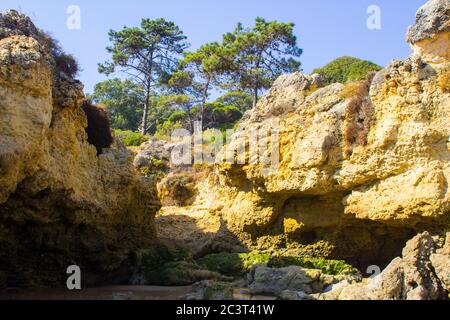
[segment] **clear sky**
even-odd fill
[[[119,30],[124,26],[137,26],[142,18],[156,18],[163,17],[178,24],[187,36],[192,50],[207,42],[220,41],[222,34],[233,30],[238,21],[247,26],[252,25],[255,17],[260,16],[269,20],[276,20],[295,23],[299,46],[305,50],[301,59],[304,71],[308,73],[340,56],[349,55],[369,60],[383,66],[387,65],[392,59],[404,59],[410,52],[409,46],[405,41],[406,28],[413,23],[416,11],[427,0],[145,0],[110,1],[106,0],[0,0],[0,12],[13,8],[31,16],[37,26],[51,33],[62,45],[66,51],[74,54],[80,63],[83,70],[80,75],[80,79],[85,85],[85,92],[90,93],[95,84],[106,78],[97,72],[97,64],[109,58],[105,48],[109,44],[107,33],[109,29]],[[367,9],[371,5],[377,5],[381,10],[381,30],[368,30],[366,23],[368,18]],[[66,23],[70,15],[66,12],[69,5],[78,5],[81,11],[81,29],[69,30]]]

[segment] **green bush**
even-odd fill
[[[141,145],[149,139],[149,137],[141,134],[137,132],[129,131],[125,131],[116,129],[115,131],[114,129],[116,139],[121,140],[124,145],[128,147],[135,146],[139,146]]]
[[[325,84],[328,85],[334,83],[345,83],[355,81],[359,81],[365,79],[370,72],[375,71],[379,71],[381,67],[369,61],[363,60],[357,58],[345,56],[334,60],[325,66],[314,70],[313,73],[317,73],[321,75]]]

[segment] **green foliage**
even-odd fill
[[[178,66],[178,56],[183,53],[187,47],[186,38],[181,30],[173,22],[169,22],[163,19],[152,20],[148,19],[142,19],[140,27],[125,27],[120,31],[110,30],[109,35],[112,46],[106,48],[111,55],[111,60],[99,65],[99,72],[109,75],[118,69],[130,77],[135,82],[143,88],[145,99],[141,129],[142,134],[148,133],[149,127],[149,116],[152,99],[155,89],[166,83],[169,79],[169,74],[173,73]],[[156,123],[154,127],[156,130]]]
[[[135,146],[139,146],[141,145],[149,139],[149,137],[147,136],[142,135],[141,133],[127,130],[125,131],[117,129],[114,131],[116,139],[119,139],[124,145],[128,147]]]
[[[313,73],[317,73],[321,75],[325,84],[340,83],[345,83],[355,81],[359,81],[365,79],[369,73],[373,71],[377,71],[381,69],[381,67],[369,61],[359,59],[352,57],[345,56],[337,59],[331,62],[325,66],[314,70]]]
[[[95,85],[94,92],[91,97],[95,103],[101,104],[105,105],[113,128],[115,129],[137,131],[143,116],[143,107],[145,103],[145,95],[142,87],[129,80],[125,80],[123,81],[117,78],[105,81]]]
[[[216,42],[200,46],[198,51],[186,53],[184,58],[180,63],[178,71],[173,74],[168,84],[175,93],[189,96],[189,103],[184,106],[187,114],[189,117],[190,127],[193,128],[193,118],[191,115],[191,109],[194,103],[198,103],[197,116],[198,120],[202,123],[204,129],[204,112],[205,106],[208,100],[211,88],[215,85],[220,86],[222,79],[222,75],[231,70],[231,59],[225,58],[225,48]]]
[[[262,18],[258,17],[253,28],[245,28],[239,23],[234,32],[224,35],[223,40],[223,46],[228,50],[223,50],[230,53],[226,57],[232,56],[232,67],[230,72],[228,72],[232,85],[237,84],[241,90],[251,92],[253,96],[253,106],[255,106],[260,91],[271,87],[273,83],[281,74],[294,72],[299,70],[301,64],[296,58],[300,57],[303,51],[297,45],[297,39],[293,33],[294,24],[275,21],[268,22]]]
[[[181,110],[173,112],[171,115],[170,115],[168,120],[166,121],[169,121],[173,123],[181,121],[186,118],[186,112]]]
[[[230,91],[220,97],[215,101],[221,103],[224,105],[229,106],[233,106],[240,110],[242,114],[243,113],[244,113],[252,108],[252,96],[249,94],[245,92],[237,91]]]
[[[209,129],[216,128],[220,128],[224,126],[231,125],[242,118],[242,113],[237,107],[233,106],[228,106],[223,104],[219,102],[214,102],[206,104],[204,114],[204,128]]]

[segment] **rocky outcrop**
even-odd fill
[[[402,257],[395,258],[382,273],[364,283],[351,284],[347,283],[343,283],[333,288],[328,292],[318,297],[321,299],[360,300],[432,300],[448,298],[449,290],[448,281],[449,277],[450,247],[450,234],[447,234],[446,240],[431,237],[428,233],[424,233],[418,235],[407,243],[403,251]]]
[[[156,196],[155,183],[138,175],[135,170],[130,152],[119,146],[114,146],[97,156],[96,148],[88,143],[86,131],[87,119],[79,104],[84,97],[81,83],[57,68],[50,39],[35,27],[27,17],[12,11],[0,16],[0,266],[7,285],[53,285],[65,282],[67,266],[75,264],[81,267],[84,284],[100,282],[105,278],[96,277],[106,273],[115,274],[115,282],[127,273],[127,259],[132,251],[155,241],[154,216],[160,206]]]
[[[322,88],[317,78],[298,73],[281,77],[267,95],[261,99],[256,109],[246,114],[240,126],[242,132],[268,131],[276,123],[279,134],[279,166],[271,171],[252,154],[250,146],[258,145],[258,141],[249,139],[247,134],[237,134],[218,159],[228,150],[238,150],[239,146],[246,146],[244,154],[245,164],[222,162],[216,166],[216,174],[203,184],[196,204],[198,208],[210,210],[207,218],[220,216],[226,227],[248,248],[259,249],[313,245],[326,242],[332,248],[329,257],[350,261],[364,270],[369,265],[386,266],[394,256],[398,256],[407,240],[426,230],[439,235],[450,227],[450,192],[448,188],[450,177],[450,131],[448,125],[450,118],[450,97],[448,85],[449,63],[448,56],[448,16],[442,6],[446,1],[430,1],[419,13],[416,24],[408,31],[411,43],[421,49],[404,61],[394,61],[384,69],[362,82],[343,84],[338,83]],[[267,141],[260,140],[265,146]]]
[[[450,56],[450,27],[449,23],[450,15],[450,7],[447,0],[430,0],[422,7],[417,12],[415,24],[408,29],[407,40],[412,46],[416,54],[422,56],[422,58],[430,63],[448,63]]]
[[[416,16],[416,23],[408,29],[407,38],[408,42],[413,44],[423,40],[432,38],[443,32],[450,32],[449,17],[450,8],[447,0],[431,0],[419,9]]]
[[[357,280],[356,275],[338,275],[336,276],[324,274],[320,270],[303,268],[298,266],[291,266],[283,268],[270,268],[263,265],[258,265],[253,268],[249,274],[249,289],[251,294],[268,294],[277,296],[282,298],[295,296],[300,297],[296,299],[290,298],[287,300],[301,300],[311,294],[323,292],[327,287],[344,281],[348,282]]]

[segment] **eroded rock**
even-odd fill
[[[273,268],[262,265],[258,265],[252,268],[248,275],[249,289],[251,294],[271,294],[283,298],[290,297],[289,300],[297,300],[293,298],[297,295],[297,299],[306,299],[307,295],[323,292],[326,287],[340,282],[346,280],[354,280],[358,278],[353,275],[330,275],[324,274],[321,270],[313,269],[308,269],[297,266],[292,266],[281,268]]]
[[[447,244],[442,245],[442,241],[426,232],[418,235],[408,242],[403,251],[402,257],[395,258],[382,273],[373,278],[360,283],[353,284],[343,283],[320,296],[321,299],[360,300],[434,300],[447,298],[449,293],[448,288],[448,263],[450,260],[450,254],[447,249]]]
[[[142,246],[152,244],[156,237],[154,216],[160,205],[156,195],[156,186],[154,182],[138,175],[134,168],[131,152],[116,145],[97,156],[96,148],[88,143],[86,131],[87,120],[79,104],[84,97],[82,84],[56,68],[52,53],[44,39],[49,39],[35,27],[27,17],[13,11],[0,16],[0,264],[7,285],[24,286],[44,284],[48,286],[65,283],[67,266],[75,264],[81,267],[85,283],[103,283],[105,274],[110,273],[115,275],[115,281],[127,280],[129,254]]]
[[[313,77],[297,73],[280,77],[273,87],[260,101],[256,109],[246,114],[239,128],[245,132],[268,131],[276,123],[279,135],[279,166],[271,170],[252,153],[250,146],[257,144],[252,135],[237,134],[226,148],[239,151],[239,146],[246,146],[242,155],[236,156],[235,163],[219,163],[216,167],[217,172],[202,183],[194,208],[209,209],[209,217],[221,217],[229,231],[250,249],[268,249],[301,245],[312,246],[322,241],[334,248],[330,254],[332,258],[345,259],[363,270],[374,263],[384,268],[394,257],[400,255],[405,242],[416,234],[427,230],[436,234],[444,232],[450,224],[450,192],[447,187],[450,176],[450,150],[449,146],[450,96],[447,83],[449,70],[448,49],[448,16],[442,6],[449,1],[430,1],[418,14],[418,20],[409,33],[413,43],[421,49],[404,61],[394,61],[383,70],[361,82],[346,84],[335,84],[322,88],[313,86]],[[245,164],[238,164],[237,159],[246,159]],[[225,148],[219,157],[226,153]]]

